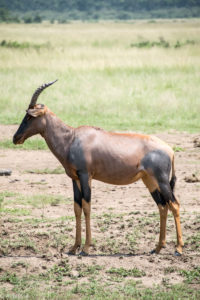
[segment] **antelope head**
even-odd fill
[[[56,79],[55,81],[45,84],[44,84],[37,89],[34,93],[31,99],[29,106],[23,119],[18,129],[14,135],[13,138],[13,143],[16,144],[23,144],[26,139],[34,135],[40,133],[41,135],[45,125],[45,119],[44,117],[47,110],[46,106],[42,104],[36,104],[39,96],[42,91],[57,81]]]

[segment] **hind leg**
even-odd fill
[[[159,185],[161,194],[166,202],[169,206],[169,208],[172,212],[174,217],[176,228],[177,239],[177,243],[175,255],[181,255],[182,253],[183,242],[182,239],[182,234],[180,220],[180,214],[179,210],[180,204],[179,202],[174,195],[168,182],[163,180],[164,181],[159,182]]]
[[[166,243],[166,226],[168,210],[168,206],[164,201],[158,189],[159,188],[157,182],[153,176],[147,176],[141,179],[143,180],[143,181],[149,190],[154,200],[158,206],[160,215],[160,229],[159,242],[155,249],[150,252],[152,253],[159,253],[162,248],[165,247]]]
[[[159,209],[161,218],[161,230],[164,234],[160,233],[160,239],[159,244],[162,245],[162,238],[165,234],[166,225],[165,218],[167,209],[161,208],[161,206],[168,206],[171,210],[174,216],[176,226],[177,238],[177,246],[176,250],[175,255],[181,255],[183,243],[182,238],[181,225],[180,227],[179,203],[173,193],[173,190],[175,182],[174,161],[174,157],[169,157],[168,154],[163,151],[159,150],[155,150],[146,154],[141,163],[141,166],[146,173],[146,180],[143,180],[146,185],[149,189],[157,205],[161,205]],[[169,179],[171,168],[172,170],[172,178],[169,183]],[[155,249],[159,252],[159,246]]]
[[[176,227],[177,239],[177,243],[175,255],[178,256],[182,254],[182,248],[184,245],[182,238],[182,234],[180,220],[180,214],[179,210],[180,208],[180,204],[177,198],[175,197],[175,202],[169,201],[169,207],[173,214],[175,222]]]
[[[155,249],[151,252],[154,253],[159,253],[162,248],[165,247],[166,243],[166,227],[168,208],[169,207],[172,212],[174,216],[176,226],[177,238],[177,245],[175,255],[179,255],[182,254],[182,249],[183,245],[181,228],[180,221],[179,207],[180,205],[176,198],[174,196],[172,192],[169,183],[165,180],[161,180],[158,184],[156,179],[152,176],[147,176],[143,178],[144,185],[145,184],[146,185],[150,192],[154,200],[158,206],[160,215],[160,231],[159,242]]]
[[[165,247],[166,245],[166,225],[167,221],[168,207],[167,205],[163,206],[159,204],[158,205],[160,216],[160,231],[159,242],[155,250],[156,253],[159,253],[161,249]]]

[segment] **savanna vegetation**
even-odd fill
[[[175,129],[181,131],[185,130],[193,132],[198,132],[200,128],[199,116],[200,106],[199,96],[200,60],[199,54],[200,46],[200,24],[199,20],[189,21],[184,20],[177,22],[156,22],[140,21],[127,24],[118,24],[114,23],[53,25],[49,24],[37,25],[0,25],[0,47],[1,71],[0,76],[2,85],[0,107],[1,112],[0,119],[0,124],[15,124],[19,122],[23,115],[33,91],[41,84],[59,78],[58,82],[42,94],[39,102],[44,103],[64,121],[73,126],[88,124],[102,127],[106,129],[152,131]]]

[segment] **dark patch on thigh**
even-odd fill
[[[168,180],[169,182],[169,178],[171,167],[171,162],[170,158],[164,151],[160,150],[153,150],[146,154],[144,158],[143,158],[141,162],[141,166],[146,170],[151,170],[151,171],[155,177],[158,182],[158,183],[163,181]]]
[[[74,200],[81,208],[82,206],[82,195],[81,191],[80,191],[78,186],[75,180],[71,181],[73,182],[73,188],[74,196]]]
[[[163,206],[167,205],[166,204],[166,202],[164,198],[160,192],[156,189],[155,191],[151,193],[152,196],[157,205],[161,204]]]
[[[164,205],[170,201],[168,200],[175,201],[175,198],[173,194],[172,189],[170,185],[169,179],[171,168],[171,162],[170,158],[164,151],[160,150],[155,150],[146,154],[144,158],[142,160],[141,165],[147,172],[151,172],[157,181],[159,188],[160,191],[156,190],[152,193],[151,194],[156,203],[159,204]]]

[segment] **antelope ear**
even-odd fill
[[[33,117],[37,117],[43,115],[45,113],[45,109],[43,108],[36,108],[32,109],[28,109],[27,112],[29,115]]]

